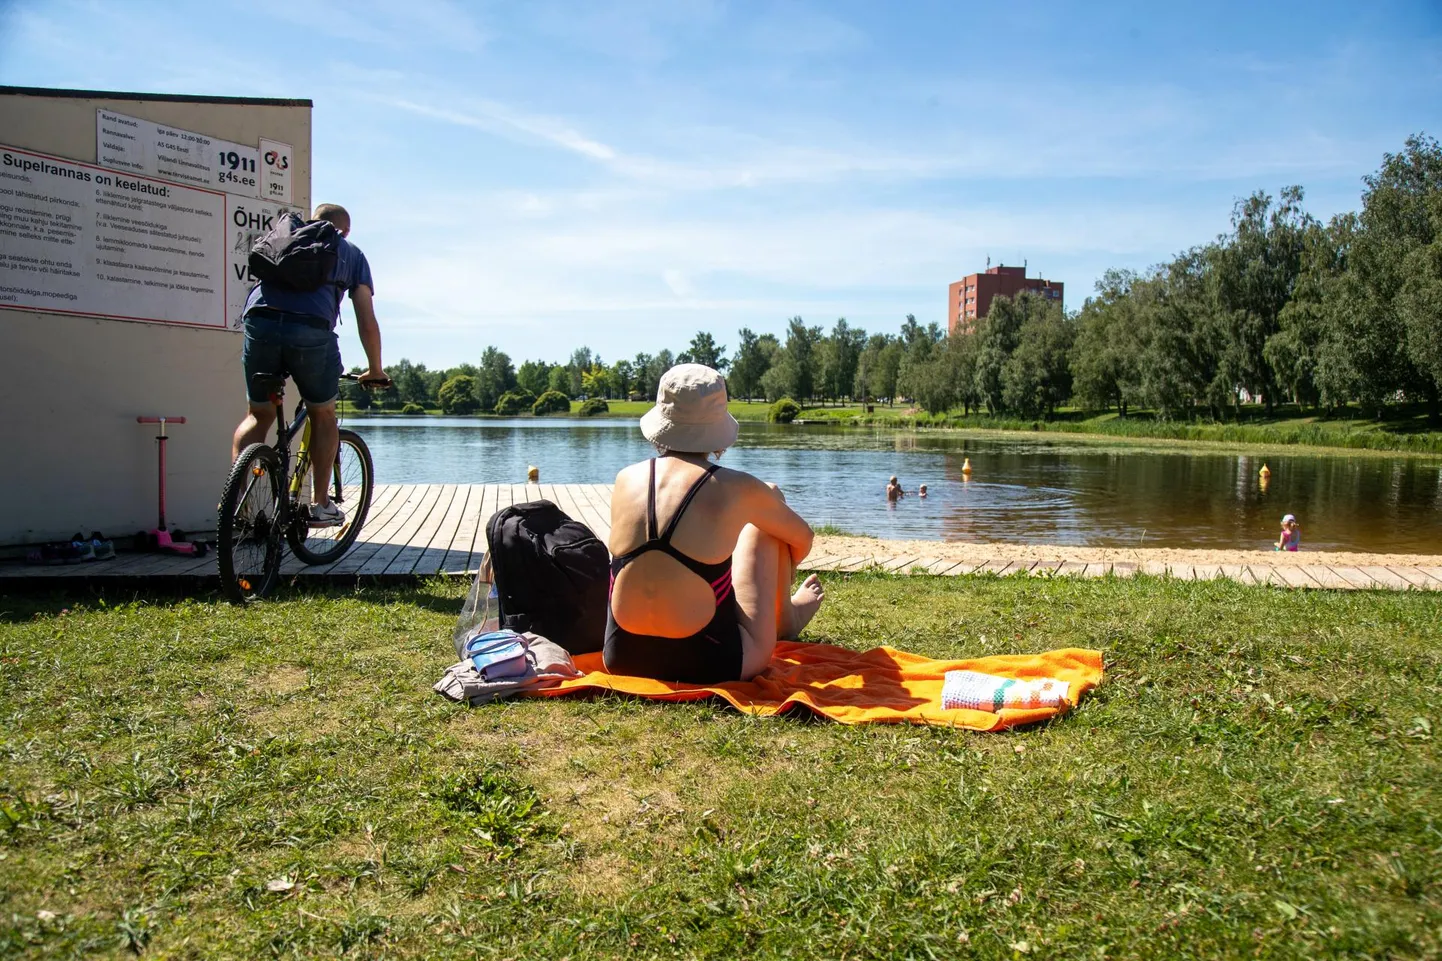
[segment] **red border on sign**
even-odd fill
[[[222,287],[222,321],[220,325],[83,311],[0,303],[0,309],[149,323],[198,329],[231,331],[238,329],[230,327],[228,312],[228,288]],[[222,220],[226,215],[225,199],[228,195],[223,192],[159,179],[84,162],[1,144],[0,148],[9,152],[90,169],[109,174],[118,174],[168,187],[175,186],[183,189],[212,194],[222,199]],[[223,282],[227,280],[224,247],[225,230],[223,225],[220,235],[220,259],[222,266]]]

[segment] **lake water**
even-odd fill
[[[790,503],[814,525],[833,524],[849,532],[883,537],[1108,546],[1267,548],[1276,539],[1281,515],[1295,512],[1303,528],[1303,548],[1430,553],[1442,551],[1442,459],[1367,455],[1255,455],[1094,443],[1059,435],[985,434],[743,424],[740,439],[720,462],[781,485]],[[363,434],[375,458],[378,483],[522,483],[527,465],[538,465],[544,483],[611,483],[619,469],[652,454],[634,420],[413,418],[373,417],[345,421]],[[886,503],[882,489],[894,473],[910,495],[896,505]],[[1261,490],[1257,474],[1264,461],[1273,473],[1267,490]],[[918,483],[929,484],[929,498],[915,497]],[[974,467],[969,480],[961,472],[965,457]]]

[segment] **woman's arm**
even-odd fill
[[[814,540],[814,534],[807,522],[791,509],[778,489],[747,474],[747,484],[744,502],[744,516],[746,521],[753,524],[762,531],[787,544],[794,562],[798,563],[808,555]]]

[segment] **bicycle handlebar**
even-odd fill
[[[376,381],[374,380],[361,383],[365,389],[375,391],[388,389],[393,385],[393,381],[388,377],[383,381]],[[360,383],[361,375],[352,373],[343,373],[340,378]]]

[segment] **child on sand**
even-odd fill
[[[897,501],[904,496],[904,491],[899,483],[898,476],[892,475],[886,487],[886,497],[889,502],[893,502]]]
[[[1289,513],[1283,517],[1281,524],[1281,532],[1274,548],[1277,551],[1288,551],[1295,552],[1299,550],[1300,542],[1300,527],[1294,515]]]

